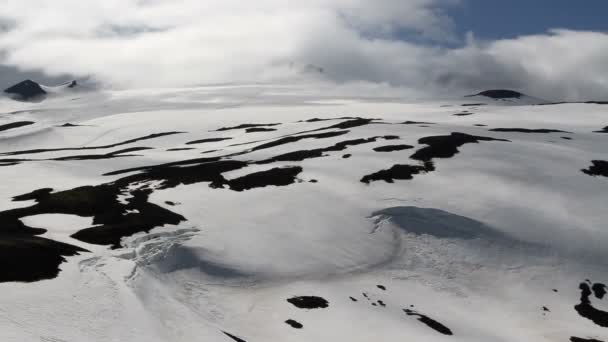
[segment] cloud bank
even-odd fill
[[[122,87],[156,87],[192,85],[209,83],[285,81],[293,78],[312,77],[338,83],[371,82],[432,93],[450,93],[463,94],[489,88],[510,88],[553,100],[608,99],[608,35],[603,33],[560,30],[553,30],[545,34],[479,43],[470,35],[465,39],[455,34],[454,24],[444,11],[447,6],[458,6],[462,0],[260,0],[253,2],[230,0],[42,0],[5,0],[0,9],[0,63],[26,70],[40,70],[51,76],[66,74],[91,77],[109,86]]]

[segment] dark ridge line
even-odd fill
[[[216,150],[209,150],[201,152],[201,154],[207,154],[215,152],[220,151],[219,149],[214,149]]]
[[[233,340],[237,342],[247,342],[246,340],[242,339],[231,334],[224,331],[221,332],[223,333],[227,336]]]
[[[469,116],[475,114],[473,113],[455,113],[457,114],[453,114],[453,116],[458,116],[460,117],[465,116]]]
[[[249,151],[257,151],[274,147],[290,143],[293,143],[301,140],[310,138],[319,139],[335,137],[343,135],[349,133],[348,129],[343,131],[339,131],[322,133],[292,136],[289,136],[282,138],[260,145],[254,147]]]
[[[537,104],[539,106],[559,105],[564,104],[593,104],[604,105],[608,105],[608,101],[584,101],[580,102],[553,102]]]
[[[403,144],[401,145],[390,145],[377,147],[373,149],[376,152],[387,152],[400,151],[414,148],[414,146]]]
[[[289,167],[275,168],[250,174],[234,179],[226,181],[226,183],[231,190],[239,192],[256,188],[262,188],[268,186],[286,186],[292,184],[296,181],[296,177],[304,170],[300,167],[296,166],[287,166]]]
[[[582,169],[581,171],[586,174],[594,177],[599,176],[608,177],[608,161],[600,160],[593,160],[592,162],[592,166],[591,166],[587,169]]]
[[[574,337],[574,336],[570,338],[570,341],[573,342],[603,342],[603,341],[591,338],[587,339],[586,338]]]
[[[413,310],[407,309],[402,310],[409,316],[414,316],[418,317],[418,320],[434,330],[444,335],[452,336],[453,332],[449,328],[425,315],[419,313]]]
[[[487,127],[487,125],[483,124],[476,124],[473,126],[480,127]]]
[[[166,150],[167,151],[180,151],[191,150],[195,150],[195,148],[171,148]]]
[[[13,122],[8,124],[0,125],[0,132],[8,130],[17,128],[34,124],[36,122],[30,121],[16,121],[18,122]]]
[[[96,146],[85,147],[71,148],[60,148],[42,149],[38,149],[19,151],[8,152],[0,153],[0,155],[14,155],[31,154],[48,152],[67,151],[87,150],[100,149],[104,149],[111,148],[136,142],[146,140],[172,135],[186,133],[184,132],[166,132],[162,133],[158,133],[152,134],[146,136],[128,140],[121,142],[113,144]]]
[[[608,126],[604,127],[602,130],[596,131],[593,132],[595,133],[608,133]]]
[[[596,283],[592,285],[592,290],[596,298],[601,299],[605,298],[604,297],[607,293],[607,288],[605,284],[598,283]]]
[[[81,155],[60,157],[47,159],[46,160],[62,161],[79,160],[88,160],[103,159],[107,159],[119,157],[126,157],[139,156],[137,155],[127,155],[123,153],[135,152],[154,149],[149,147],[133,147],[111,152],[105,154],[93,155]]]
[[[571,132],[566,131],[551,129],[536,129],[514,128],[493,128],[495,129],[491,129],[488,131],[495,132],[508,132],[529,133],[540,133],[544,134],[551,133],[573,133]]]
[[[424,163],[423,165],[403,165],[397,164],[393,166],[389,169],[381,170],[377,172],[364,176],[360,181],[363,183],[369,184],[375,181],[380,181],[382,180],[388,183],[394,183],[394,180],[412,180],[414,175],[422,174],[431,172],[436,170],[433,163],[429,161]]]
[[[468,104],[463,104],[460,106],[467,107],[484,106],[487,106],[487,104],[485,103],[472,103]]]
[[[301,161],[308,159],[323,157],[325,152],[331,152],[342,151],[346,149],[350,146],[358,145],[376,142],[379,139],[385,137],[372,137],[370,138],[349,140],[337,143],[329,147],[307,150],[301,150],[290,152],[264,160],[256,162],[259,164],[264,164],[276,162],[281,161]]]
[[[521,93],[516,91],[503,89],[495,89],[491,90],[487,90],[476,94],[464,96],[466,97],[483,96],[488,97],[494,99],[514,99],[512,98],[520,99],[520,98],[525,95]]]
[[[196,164],[201,164],[220,161],[221,157],[212,157],[210,158],[198,158],[166,163],[162,164],[147,166],[138,167],[114,171],[103,174],[103,176],[112,176],[127,173],[139,171],[149,171],[155,169],[166,168],[176,166],[180,166]]]
[[[259,128],[249,128],[244,131],[247,133],[266,132],[277,131],[277,129],[271,128],[257,127]]]
[[[491,137],[475,136],[463,133],[455,132],[449,135],[443,136],[431,136],[422,138],[418,140],[419,144],[428,145],[428,146],[420,149],[413,154],[410,158],[418,161],[428,162],[435,158],[450,158],[459,153],[460,152],[458,148],[466,144],[473,143],[478,143],[481,141],[496,141],[509,142],[509,140],[492,138]]]
[[[302,329],[303,327],[304,326],[300,323],[292,319],[289,319],[284,322],[289,325],[293,328],[298,329]]]
[[[230,137],[226,138],[213,138],[203,139],[191,141],[186,143],[186,145],[200,144],[205,143],[216,142],[228,140],[233,139]]]
[[[399,124],[408,125],[433,125],[437,123],[425,122],[411,121],[407,120],[409,121],[402,122]]]
[[[592,294],[592,291],[588,283],[583,282],[578,286],[581,291],[580,303],[574,307],[580,316],[590,320],[595,324],[599,326],[608,328],[608,312],[596,309],[591,303],[590,299],[589,299]]]
[[[329,302],[322,297],[314,296],[300,296],[298,297],[294,297],[286,300],[291,304],[295,306],[300,309],[321,309],[329,307]]]
[[[218,132],[225,131],[234,130],[250,128],[263,127],[271,127],[281,125],[281,123],[272,123],[270,124],[242,124],[237,126],[227,127],[223,127],[216,130],[214,130]]]
[[[310,123],[327,121],[344,120],[358,119],[355,117],[340,117],[338,118],[327,118],[323,119],[319,118],[314,118],[306,120],[302,120],[296,121],[299,123],[304,123],[302,122]]]

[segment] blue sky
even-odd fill
[[[462,34],[468,31],[473,31],[478,38],[491,40],[517,37],[517,36],[543,33],[552,28],[564,28],[576,30],[587,30],[608,32],[608,0],[464,0],[461,5],[450,7],[447,12],[456,23],[458,32]]]

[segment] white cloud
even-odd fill
[[[70,74],[93,77],[109,85],[129,87],[172,86],[219,82],[264,81],[293,77],[307,65],[311,64],[324,68],[324,77],[336,82],[366,81],[387,83],[396,86],[431,92],[468,92],[487,88],[504,87],[522,90],[537,96],[555,99],[608,98],[608,68],[605,60],[608,55],[608,35],[590,32],[554,31],[542,35],[499,41],[478,43],[471,39],[461,48],[440,48],[442,42],[454,42],[453,23],[441,10],[445,6],[458,4],[459,0],[259,0],[251,3],[238,0],[75,0],[5,0],[0,10],[0,17],[10,30],[0,35],[0,50],[5,52],[4,64],[45,71],[50,74]],[[408,32],[426,40],[426,44],[401,41],[395,37],[398,32]]]

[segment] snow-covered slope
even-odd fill
[[[595,104],[566,104],[550,106],[468,106],[469,101],[408,102],[396,97],[349,97],[305,85],[229,85],[178,89],[90,92],[49,98],[40,104],[0,99],[0,266],[0,336],[2,341],[386,341],[567,341],[573,338],[608,340],[608,305],[603,284],[608,281],[607,142],[608,107]]]

